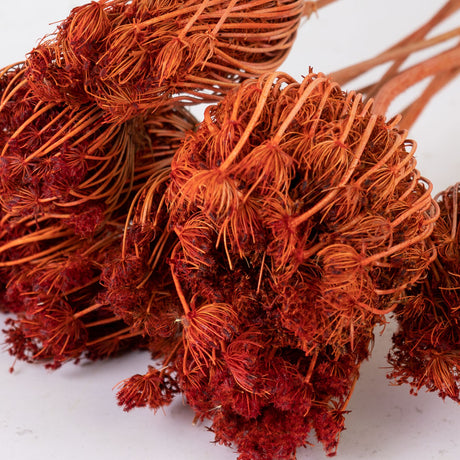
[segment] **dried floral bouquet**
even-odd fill
[[[235,447],[241,460],[294,459],[297,447],[306,445],[313,430],[328,455],[334,455],[361,364],[370,354],[374,327],[395,311],[400,325],[391,354],[392,377],[458,400],[458,332],[455,287],[457,268],[457,188],[446,191],[439,203],[431,198],[432,184],[415,169],[414,146],[401,126],[409,127],[433,95],[458,72],[459,46],[403,71],[398,70],[411,53],[459,35],[457,30],[428,41],[424,35],[459,8],[460,1],[451,0],[427,23],[383,55],[329,77],[311,72],[300,82],[276,70],[290,50],[302,17],[333,1],[190,0],[180,4],[164,0],[101,0],[74,9],[53,35],[45,38],[23,62],[4,68],[0,74],[0,308],[13,314],[7,321],[6,342],[16,358],[56,368],[68,360],[108,358],[128,349],[146,348],[157,361],[142,375],[135,375],[118,384],[118,401],[126,410],[146,406],[157,410],[181,393],[195,412],[195,420],[206,420],[218,443]],[[433,80],[402,117],[384,120],[389,101],[408,86],[430,75]],[[387,59],[395,63],[380,81],[359,93],[343,91],[333,78],[345,81]],[[212,101],[199,124],[184,106]]]

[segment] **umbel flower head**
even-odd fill
[[[438,195],[440,215],[430,239],[437,249],[437,257],[430,266],[425,280],[411,289],[407,301],[398,308],[397,313],[399,328],[393,337],[393,347],[389,355],[389,362],[394,368],[389,377],[399,384],[409,383],[414,394],[424,387],[428,391],[436,392],[443,398],[448,397],[460,403],[460,297],[459,293],[460,283],[459,207],[460,185],[456,184]]]
[[[85,240],[100,232],[110,220],[111,225],[119,219],[131,191],[137,187],[133,178],[139,171],[146,172],[145,166],[152,161],[144,156],[148,135],[140,120],[132,120],[118,126],[111,126],[103,123],[102,111],[95,105],[88,104],[77,110],[62,104],[41,102],[33,93],[24,75],[23,63],[4,68],[0,72],[0,203],[2,218],[0,226],[0,273],[4,287],[0,309],[19,311],[27,303],[22,293],[30,291],[28,271],[32,266],[74,250]]]
[[[283,0],[275,2],[271,0],[189,0],[177,2],[169,0],[100,0],[75,8],[53,36],[45,38],[29,55],[27,62],[27,76],[37,96],[46,101],[64,101],[74,106],[94,99],[106,113],[106,117],[116,121],[124,120],[138,113],[168,103],[168,95],[175,95],[188,102],[207,100],[214,100],[240,81],[278,68],[290,50],[303,14],[307,12],[304,0]]]
[[[62,103],[43,103],[36,98],[24,77],[24,69],[20,66],[6,69],[2,73],[3,91],[0,101],[0,122],[3,126],[0,157],[3,175],[1,182],[0,271],[2,287],[0,309],[17,313],[17,318],[8,320],[7,343],[11,354],[28,361],[44,361],[48,367],[57,367],[64,361],[84,356],[93,359],[109,356],[123,349],[147,345],[143,322],[131,311],[129,317],[117,308],[123,301],[123,294],[108,296],[107,268],[118,260],[126,221],[132,201],[149,177],[164,176],[169,169],[173,154],[186,131],[194,127],[196,120],[182,107],[165,107],[117,125],[104,122],[101,109],[91,102],[77,109]],[[162,234],[161,221],[154,230]]]
[[[237,446],[241,459],[294,459],[296,448],[305,445],[312,429],[329,454],[334,454],[344,422],[344,414],[358,376],[360,363],[368,356],[375,324],[385,322],[384,315],[395,308],[405,289],[420,280],[435,253],[431,243],[427,243],[439,210],[431,197],[431,184],[420,176],[413,157],[414,145],[396,127],[398,119],[387,121],[371,112],[372,103],[363,103],[359,94],[343,92],[338,85],[323,75],[309,74],[300,84],[284,73],[269,73],[230,92],[218,105],[210,106],[196,132],[189,133],[174,156],[166,199],[170,215],[170,227],[178,237],[170,257],[171,274],[182,308],[179,332],[182,338],[163,362],[164,385],[157,383],[162,371],[155,375],[157,389],[171,387],[170,377],[176,375],[178,388],[195,411],[197,419],[209,419],[218,443]],[[132,383],[127,381],[128,388],[120,390],[120,402],[128,409],[133,408]],[[158,407],[163,399],[156,394],[149,406]],[[147,405],[141,397],[138,405]]]
[[[0,138],[0,204],[10,220],[28,219],[36,222],[45,219],[56,219],[82,237],[90,236],[110,215],[125,204],[132,187],[136,168],[143,167],[148,160],[141,157],[141,146],[147,143],[147,134],[140,118],[118,125],[104,123],[102,110],[94,104],[86,104],[77,109],[58,103],[43,103],[36,96],[24,76],[25,70],[22,64],[0,70],[0,77],[4,82],[5,88],[1,94],[0,105],[0,124],[2,128]]]

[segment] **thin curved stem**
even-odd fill
[[[173,261],[176,254],[177,248],[179,247],[179,243],[177,243],[172,252],[171,255],[170,269],[176,290],[176,292],[178,296],[185,313],[186,314],[190,314],[191,310],[187,302],[183,291],[177,276],[174,272],[174,265]]]

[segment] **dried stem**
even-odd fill
[[[401,93],[418,82],[432,75],[436,75],[455,70],[460,66],[460,45],[453,48],[429,59],[419,64],[413,66],[402,72],[392,79],[381,88],[375,97],[374,108],[375,113],[384,115],[386,113],[391,102]]]

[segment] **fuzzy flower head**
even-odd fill
[[[273,73],[245,83],[228,94],[219,104],[209,107],[198,129],[186,137],[173,159],[170,184],[166,193],[171,226],[179,239],[170,268],[187,315],[191,301],[199,298],[202,305],[229,305],[219,318],[226,323],[225,312],[232,311],[232,334],[224,339],[214,329],[211,337],[205,321],[183,328],[189,350],[178,354],[176,367],[181,388],[199,418],[210,418],[217,442],[236,444],[243,460],[269,454],[274,458],[291,459],[296,447],[304,444],[308,432],[313,428],[328,453],[335,453],[347,405],[357,379],[361,362],[368,356],[375,324],[385,322],[384,315],[394,310],[405,288],[419,281],[434,256],[433,245],[427,241],[439,211],[431,196],[431,184],[419,175],[414,158],[414,145],[396,126],[398,119],[387,121],[371,112],[372,104],[363,102],[360,94],[343,92],[338,85],[323,75],[309,74],[300,84],[284,73]],[[284,421],[299,427],[297,436],[287,436]],[[193,353],[192,342],[203,345]]]

